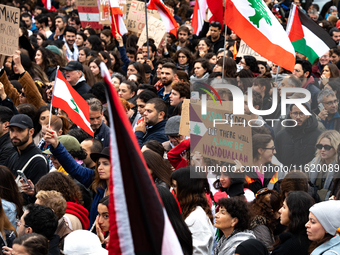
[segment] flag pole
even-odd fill
[[[224,78],[225,59],[225,55],[226,49],[225,45],[226,43],[227,30],[227,26],[228,25],[224,24],[225,31],[224,36],[225,37],[224,40],[224,49],[223,62],[222,77],[222,82]],[[224,21],[223,19],[223,23],[225,23]]]
[[[147,57],[149,60],[149,47],[148,32],[148,24],[147,9],[147,0],[145,0],[145,23],[146,31],[147,47]]]
[[[277,83],[278,76],[279,72],[280,66],[278,66],[275,79],[275,83]]]
[[[50,129],[51,118],[52,112],[52,105],[53,97],[55,86],[56,84],[54,83],[52,94],[50,105],[50,110],[49,119],[49,123],[48,125]],[[59,70],[59,64],[57,67],[56,75],[55,76],[55,81],[54,79],[55,83],[57,79],[57,75]]]

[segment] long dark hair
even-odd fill
[[[10,169],[5,166],[1,165],[0,166],[0,198],[13,203],[16,205],[17,218],[20,218],[23,214],[23,205],[22,196],[19,191],[18,187],[14,179],[14,177]]]
[[[147,150],[143,152],[143,154],[144,158],[148,167],[149,168],[150,168],[152,172],[151,176],[152,176],[155,181],[157,178],[166,183],[170,186],[171,186],[171,181],[170,183],[171,175],[171,170],[162,157],[157,153],[151,150]]]
[[[170,221],[174,229],[180,243],[184,255],[192,255],[193,251],[192,242],[192,235],[188,227],[183,219],[179,209],[176,201],[174,197],[167,188],[158,185],[157,188],[160,196],[162,200]]]
[[[301,239],[308,239],[306,231],[305,225],[308,221],[309,217],[309,209],[314,203],[314,199],[307,193],[303,191],[292,191],[287,194],[285,201],[289,211],[289,223],[287,228],[284,232],[289,232]],[[279,239],[273,244],[274,248],[281,244],[281,240]]]
[[[204,210],[213,224],[213,218],[211,210],[206,197],[205,192],[210,192],[210,190],[207,190],[207,184],[208,182],[206,176],[202,175],[198,176],[201,178],[192,178],[190,175],[190,167],[184,167],[186,168],[181,168],[175,171],[171,175],[171,182],[176,179],[177,183],[177,193],[176,195],[180,204],[183,214],[184,220],[195,210],[197,206],[201,206],[203,210]]]
[[[145,84],[149,83],[146,81],[145,75],[145,71],[144,67],[141,63],[133,61],[131,61],[128,65],[128,66],[133,65],[133,66],[142,77],[142,78],[143,83],[147,83]]]

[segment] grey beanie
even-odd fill
[[[340,201],[338,200],[328,200],[330,201],[326,201],[315,204],[309,209],[310,212],[314,214],[317,219],[323,227],[328,234],[334,235],[336,234],[336,230],[340,227],[340,219],[339,215],[340,211]]]
[[[169,118],[165,126],[165,135],[179,135],[179,130],[180,126],[181,116],[177,115],[178,116],[174,116],[170,118]]]
[[[45,48],[59,55],[61,54],[61,52],[59,48],[57,46],[53,45],[49,45]]]

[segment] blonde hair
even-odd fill
[[[41,204],[50,208],[54,211],[58,219],[58,220],[62,218],[66,211],[67,204],[65,199],[60,192],[58,192],[54,190],[47,191],[43,190],[41,190],[37,193],[36,198],[40,200]]]
[[[328,138],[330,141],[332,147],[334,148],[335,152],[335,153],[333,157],[333,162],[336,158],[336,151],[340,142],[340,134],[338,131],[334,130],[329,130],[325,131],[319,136],[317,140],[317,143],[318,145],[323,138]],[[316,149],[316,160],[319,161],[321,160],[321,150]],[[321,162],[319,163],[323,163],[325,162]]]

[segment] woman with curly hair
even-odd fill
[[[254,201],[250,205],[251,218],[250,229],[253,231],[256,238],[264,243],[268,249],[271,249],[274,242],[275,241],[273,233],[277,223],[277,220],[279,217],[278,211],[281,207],[281,201],[279,193],[277,191],[268,189],[269,188],[263,188],[256,193],[256,197]]]
[[[215,216],[215,222],[214,226],[219,229],[222,235],[216,246],[214,251],[214,255],[231,255],[235,254],[235,250],[238,245],[244,241],[250,239],[256,239],[256,238],[252,231],[248,231],[249,223],[249,212],[247,204],[244,200],[242,200],[235,198],[223,198],[218,201],[219,210]]]
[[[50,172],[39,180],[35,186],[35,190],[37,193],[41,190],[47,191],[54,190],[61,193],[65,199],[67,203],[66,213],[64,217],[67,222],[69,226],[72,230],[83,229],[89,229],[90,223],[88,217],[88,213],[87,209],[83,206],[84,202],[82,193],[80,188],[72,178],[60,172]]]
[[[22,216],[23,212],[23,204],[22,197],[20,193],[17,185],[13,177],[11,170],[5,166],[0,165],[0,196],[3,208],[5,213],[10,221],[15,228],[16,226],[16,220]]]
[[[198,58],[200,59],[195,60],[193,70],[193,74],[190,78],[190,82],[193,83],[206,83],[211,72],[212,72],[212,68],[210,63],[206,59],[202,58]]]
[[[171,174],[171,183],[181,208],[183,217],[188,227],[192,234],[193,248],[193,254],[211,254],[213,245],[214,234],[214,230],[212,225],[213,221],[213,216],[205,193],[209,185],[206,176],[198,176],[201,178],[192,178],[190,175],[190,167],[184,167],[186,168],[181,168],[175,171]]]
[[[307,255],[310,242],[307,237],[305,225],[308,221],[309,213],[309,208],[314,204],[314,200],[308,193],[301,191],[295,191],[289,192],[283,203],[283,205],[279,211],[280,217],[280,223],[288,228],[282,233],[274,244],[274,248],[271,254],[274,255]]]

